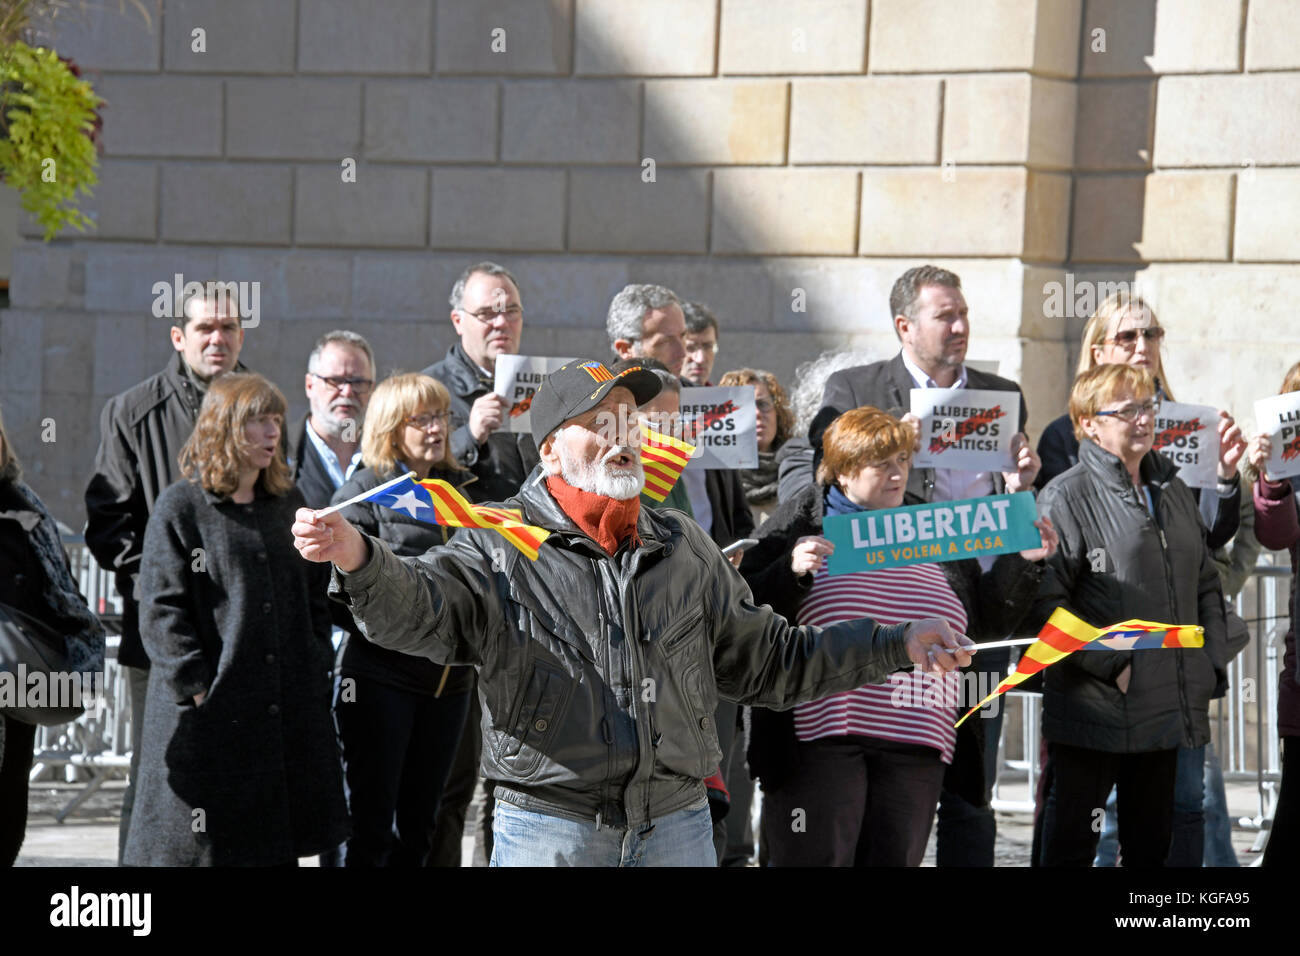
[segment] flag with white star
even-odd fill
[[[531,560],[537,560],[538,550],[550,533],[542,528],[524,523],[518,510],[491,507],[471,504],[452,485],[440,479],[416,480],[412,471],[408,474],[386,483],[359,497],[356,501],[371,501],[394,510],[399,510],[420,521],[452,527],[468,527],[495,530]]]

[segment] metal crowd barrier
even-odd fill
[[[125,674],[116,661],[123,602],[116,590],[112,574],[99,568],[79,535],[63,534],[61,538],[69,557],[73,575],[90,608],[98,614],[108,630],[103,690],[103,697],[74,722],[60,726],[38,728],[34,748],[34,762],[28,781],[33,785],[57,781],[79,785],[71,798],[56,814],[56,820],[61,823],[110,779],[127,777],[131,755],[131,732],[129,690]]]
[[[1253,850],[1262,850],[1276,805],[1281,774],[1281,760],[1277,713],[1277,688],[1284,650],[1284,639],[1288,624],[1290,572],[1283,564],[1259,563],[1232,603],[1247,624],[1251,634],[1250,644],[1229,664],[1229,688],[1226,697],[1211,704],[1212,739],[1226,781],[1254,781],[1258,792],[1257,814],[1235,821],[1240,828],[1260,831]],[[992,807],[1000,812],[1033,814],[1034,796],[1041,771],[1040,759],[1042,694],[1014,690],[1007,693],[999,747],[998,776],[993,789]],[[1014,799],[1000,795],[999,783],[1028,782],[1028,799]],[[1012,708],[1018,708],[1020,721],[1011,720]]]

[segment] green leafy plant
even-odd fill
[[[102,101],[87,82],[78,78],[71,67],[52,50],[15,41],[4,48],[0,71],[0,173],[8,185],[20,191],[22,205],[43,226],[47,241],[69,226],[83,232],[91,220],[76,205],[77,193],[89,194],[97,181],[97,151],[93,138],[97,121],[97,110]]]

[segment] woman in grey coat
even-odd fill
[[[1222,593],[1193,495],[1176,475],[1177,467],[1152,449],[1156,409],[1155,385],[1149,371],[1115,363],[1084,372],[1075,382],[1070,399],[1070,416],[1080,440],[1080,462],[1050,482],[1039,498],[1039,514],[1049,516],[1060,532],[1061,548],[1051,559],[1030,621],[1040,623],[1061,606],[1097,628],[1133,619],[1204,627],[1203,649],[1082,650],[1044,672],[1043,735],[1048,742],[1051,783],[1045,806],[1042,865],[1090,865],[1099,837],[1092,825],[1113,784],[1118,790],[1120,846],[1126,866],[1164,866],[1175,830],[1175,771],[1179,747],[1201,748],[1209,739],[1208,701],[1226,688],[1226,631]],[[1199,820],[1187,839],[1204,832]],[[1201,861],[1199,843],[1189,858]]]
[[[179,454],[183,479],[160,495],[146,529],[141,574],[141,634],[151,665],[138,788],[124,858],[126,865],[295,865],[297,859],[338,845],[347,835],[347,817],[330,708],[333,656],[323,574],[296,555],[290,530],[295,510],[305,503],[293,485],[280,441],[285,405],[283,394],[259,375],[228,374],[211,383],[192,436]]]

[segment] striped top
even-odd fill
[[[959,678],[953,673],[946,679],[915,673],[895,673],[887,683],[867,686],[795,706],[795,730],[800,741],[847,735],[862,735],[933,747],[940,751],[943,762],[950,764],[955,744]],[[829,576],[824,562],[800,608],[798,623],[824,626],[868,616],[882,625],[929,617],[945,618],[955,630],[965,634],[968,626],[967,612],[938,565],[929,564],[880,569]]]

